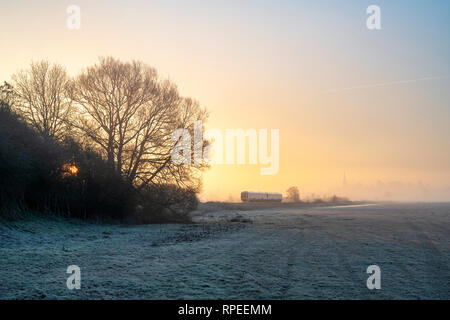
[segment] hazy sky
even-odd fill
[[[284,192],[289,186],[297,185],[302,193],[330,194],[336,193],[357,198],[412,200],[450,200],[450,96],[449,89],[450,61],[450,1],[361,1],[218,1],[139,1],[135,0],[119,1],[40,1],[0,0],[0,80],[9,80],[11,75],[34,60],[45,58],[65,65],[71,75],[76,75],[80,69],[96,62],[99,56],[111,55],[125,60],[139,59],[157,68],[163,77],[168,77],[178,85],[182,94],[196,99],[210,110],[209,128],[280,129],[280,168],[277,175],[260,176],[260,165],[215,165],[205,175],[202,199],[237,199],[241,190]],[[381,30],[368,30],[366,26],[366,7],[376,3],[381,9]],[[81,30],[69,30],[66,26],[66,8],[73,3],[81,8]],[[344,171],[347,179],[347,187],[343,186]]]

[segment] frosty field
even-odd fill
[[[450,299],[450,204],[377,204],[365,206],[300,208],[275,208],[246,211],[224,210],[195,215],[193,224],[132,226],[100,225],[73,220],[38,218],[0,224],[0,299]],[[66,286],[66,270],[69,265],[78,265],[81,269],[81,290],[69,290]],[[366,285],[367,278],[366,267],[375,264],[381,268],[381,290],[369,290]]]

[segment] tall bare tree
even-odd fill
[[[171,153],[177,142],[172,140],[172,131],[182,128],[192,131],[195,120],[206,120],[207,115],[197,102],[180,96],[175,85],[169,81],[159,79],[156,70],[138,61],[125,62],[109,57],[100,59],[99,63],[86,69],[76,80],[74,99],[79,110],[80,115],[73,124],[105,157],[112,167],[137,185],[143,186],[161,183],[173,183],[190,188],[198,186],[197,171],[204,167],[203,162],[192,165],[178,165],[171,162]]]
[[[59,138],[65,133],[68,128],[69,119],[72,109],[72,83],[66,72],[65,68],[57,64],[51,64],[47,61],[41,61],[36,63],[32,63],[29,69],[21,71],[13,76],[14,84],[14,88],[18,98],[18,102],[15,107],[16,111],[31,125],[41,134],[50,137]]]

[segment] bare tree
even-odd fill
[[[287,201],[292,202],[300,202],[300,196],[299,192],[298,187],[294,186],[292,187],[291,187],[286,191],[287,195]]]
[[[197,172],[203,168],[205,164],[188,165],[176,165],[171,162],[171,153],[177,142],[172,140],[172,132],[180,127],[192,131],[194,120],[206,120],[207,114],[194,100],[180,97],[175,85],[167,80],[159,80],[156,70],[138,61],[126,63],[110,57],[100,59],[99,63],[86,69],[76,80],[74,99],[79,109],[80,115],[73,124],[96,149],[102,153],[113,168],[138,186],[173,183],[186,187],[198,187]]]
[[[18,113],[22,117],[41,134],[49,137],[60,138],[67,130],[72,108],[72,83],[64,68],[57,64],[51,64],[47,61],[40,61],[42,62],[32,63],[29,69],[13,75],[15,93],[17,94],[18,100],[15,109]]]

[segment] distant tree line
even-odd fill
[[[109,57],[99,59],[98,63],[85,69],[75,78],[70,77],[63,66],[45,61],[35,62],[27,69],[21,71],[12,76],[12,82],[0,86],[0,184],[1,216],[28,210],[45,211],[83,218],[132,220],[142,222],[182,221],[197,204],[197,195],[201,186],[201,173],[206,167],[205,163],[184,165],[171,162],[171,154],[178,142],[172,140],[172,133],[177,129],[186,129],[192,132],[195,120],[207,121],[207,112],[194,99],[182,97],[173,83],[158,76],[156,70],[138,61],[126,62]]]
[[[313,194],[307,199],[301,199],[299,190],[297,186],[293,186],[289,188],[286,191],[285,201],[287,202],[302,203],[300,202],[307,203],[311,203],[320,204],[324,203],[331,204],[347,204],[352,202],[347,198],[345,197],[339,197],[335,195],[324,197],[319,197],[314,194]]]

